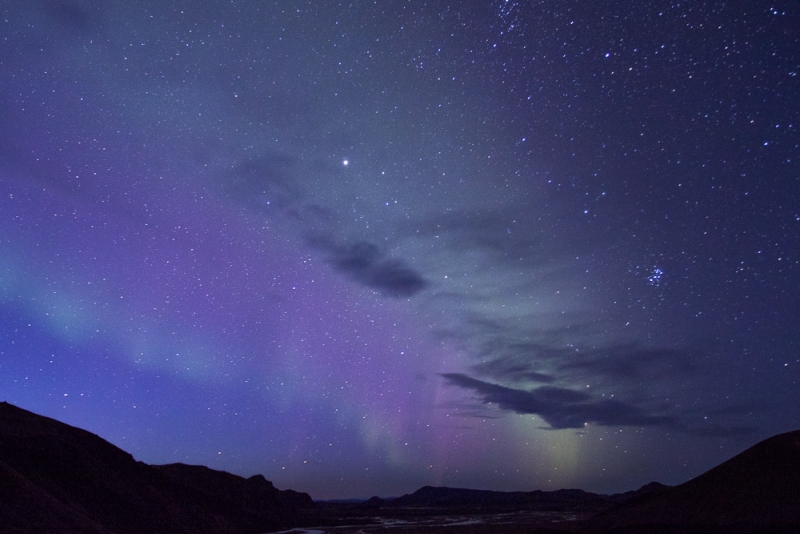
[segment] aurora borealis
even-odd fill
[[[800,9],[796,3],[656,2],[597,3],[394,1],[382,2],[41,0],[0,6],[0,400],[88,429],[148,463],[190,462],[247,476],[261,473],[278,487],[306,491],[316,499],[401,495],[427,484],[503,490],[578,488],[606,493],[630,490],[651,481],[679,484],[772,434],[799,428],[800,148]]]

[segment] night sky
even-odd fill
[[[0,2],[0,400],[90,430],[148,463],[196,463],[246,476],[261,473],[280,487],[309,492],[314,499],[402,495],[427,485],[503,490],[578,488],[603,493],[631,490],[651,481],[680,484],[774,433],[800,428],[800,9],[797,1],[753,2],[356,1],[351,3],[296,1],[39,0]]]

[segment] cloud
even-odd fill
[[[523,342],[492,336],[477,353],[485,360],[470,367],[472,375],[454,373],[442,375],[450,384],[477,393],[482,403],[496,405],[500,410],[539,416],[555,429],[583,427],[587,423],[603,426],[662,426],[696,436],[717,437],[735,437],[753,434],[756,428],[746,423],[756,408],[748,405],[722,406],[715,409],[691,409],[681,403],[667,402],[667,398],[680,396],[680,385],[696,379],[700,365],[696,362],[698,351],[691,349],[667,349],[644,347],[634,343],[621,343],[607,347],[577,348],[554,347],[547,343]],[[591,395],[588,390],[553,386],[555,382],[563,384],[592,384]],[[610,399],[608,391],[613,391],[617,396]],[[606,393],[605,397],[600,398],[598,392]]]
[[[617,312],[609,312],[617,302],[615,289],[603,281],[611,266],[597,264],[593,256],[598,243],[565,233],[549,234],[541,232],[541,212],[516,210],[503,211],[487,208],[473,210],[461,209],[413,222],[421,239],[436,237],[439,257],[428,263],[445,271],[452,265],[464,266],[463,283],[447,281],[447,293],[431,291],[437,305],[450,312],[449,319],[437,325],[436,334],[456,345],[467,360],[461,373],[443,375],[447,383],[468,392],[474,406],[491,404],[496,413],[509,412],[538,415],[553,428],[582,428],[586,423],[609,426],[656,426],[697,435],[737,435],[749,430],[736,417],[720,417],[715,427],[687,412],[689,391],[695,391],[710,371],[714,347],[699,344],[688,335],[675,338],[645,335],[633,328],[624,328]],[[657,333],[661,318],[657,318],[650,327]],[[593,287],[609,287],[608,292],[586,290]],[[670,328],[668,316],[663,323]]]
[[[544,264],[552,258],[552,249],[545,254],[544,241],[541,232],[533,231],[541,226],[524,210],[509,210],[505,212],[490,208],[477,209],[472,207],[468,209],[454,209],[426,220],[414,221],[415,230],[420,237],[447,236],[459,250],[472,249],[487,252],[498,262],[505,263],[512,257],[515,263],[523,259],[527,266]]]
[[[387,257],[376,244],[360,239],[351,245],[340,244],[346,240],[334,222],[336,218],[334,210],[318,203],[311,202],[311,196],[306,193],[296,177],[300,164],[296,159],[276,154],[255,159],[249,160],[235,167],[223,180],[223,186],[230,199],[258,212],[279,214],[292,222],[307,245],[328,255],[328,261],[334,269],[360,284],[378,291],[384,295],[397,298],[410,297],[425,289],[428,284],[421,274],[409,266],[401,259]]]
[[[534,414],[539,416],[554,428],[581,428],[588,423],[604,426],[674,426],[679,422],[672,416],[648,413],[637,406],[613,399],[596,399],[587,393],[553,386],[544,386],[530,391],[511,388],[479,380],[460,373],[449,373],[442,375],[450,384],[476,392],[484,403],[496,403],[500,409],[522,414]]]
[[[616,344],[609,347],[583,349],[567,359],[563,359],[559,366],[561,372],[576,372],[593,376],[602,376],[612,380],[645,379],[681,374],[689,374],[696,370],[697,366],[692,362],[698,359],[694,351],[687,349],[680,350],[649,347],[644,347],[637,344],[628,343],[626,344]]]
[[[594,387],[604,384],[617,391],[656,379],[662,382],[668,378],[682,380],[687,376],[697,373],[702,361],[699,349],[650,347],[634,342],[611,342],[605,346],[594,346],[571,340],[567,335],[580,331],[580,325],[568,330],[522,327],[506,320],[506,325],[471,320],[467,324],[468,328],[452,332],[452,337],[461,341],[479,362],[469,367],[474,375],[505,383],[523,383],[528,382],[551,383],[557,380],[581,383],[592,383]],[[591,334],[582,333],[575,337],[584,337]]]
[[[330,260],[335,269],[347,275],[352,279],[364,285],[378,290],[383,294],[394,297],[410,297],[422,291],[428,284],[422,276],[399,259],[385,258],[377,246],[369,242],[361,241],[349,246],[329,246],[332,256]]]
[[[510,360],[499,358],[499,359],[488,361],[473,365],[472,369],[480,375],[503,379],[515,382],[534,382],[547,384],[555,382],[555,378],[552,374],[531,370],[531,364],[518,364]]]

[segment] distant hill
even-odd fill
[[[552,526],[556,530],[587,533],[733,534],[800,533],[800,430],[769,438],[692,480],[680,485],[672,487],[653,482],[637,490],[614,495],[599,495],[578,490],[503,492],[426,486],[413,493],[391,500],[372,499],[368,501],[371,508],[389,509],[394,508],[455,510],[491,513],[509,510],[578,512],[584,517],[596,511],[587,519]]]
[[[192,534],[255,533],[298,526],[302,523],[302,511],[315,506],[307,494],[278,490],[260,474],[249,479],[203,467],[178,464],[153,466],[137,461],[129,454],[91,433],[1,402],[0,407],[0,530],[5,534],[40,532],[89,533],[95,534],[160,533]]]
[[[705,532],[800,532],[800,431],[793,431],[767,439],[701,475],[681,485],[663,488],[650,494],[640,495],[602,513],[592,521],[601,531],[628,532],[643,532],[642,528],[660,525],[659,532],[688,532],[689,527]]]
[[[509,492],[426,486],[410,494],[383,502],[383,506],[398,507],[423,507],[440,508],[469,507],[477,509],[484,508],[503,508],[525,510],[558,511],[596,510],[610,505],[612,501],[609,497],[574,489],[551,491]]]

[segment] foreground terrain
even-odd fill
[[[245,478],[205,467],[176,464],[155,466],[136,461],[131,455],[91,433],[1,402],[0,407],[0,534],[43,532],[109,534],[157,533],[216,534],[256,534],[265,532],[322,533],[370,533],[388,530],[396,534],[416,532],[457,534],[585,532],[590,533],[800,533],[800,431],[781,434],[761,442],[691,481],[672,487],[651,483],[635,491],[609,496],[574,490],[515,492],[499,492],[464,489],[424,487],[411,494],[387,501],[376,497],[362,503],[316,503],[306,494],[288,490],[280,491],[261,475]]]

